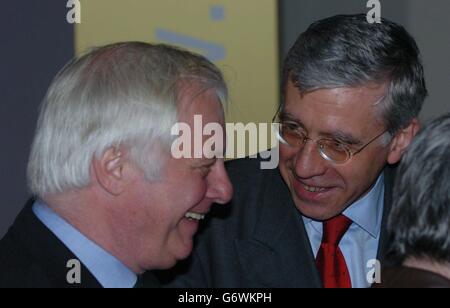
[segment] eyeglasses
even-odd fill
[[[325,160],[338,164],[344,163],[351,159],[353,156],[359,153],[378,138],[388,132],[386,130],[376,136],[367,143],[355,151],[352,151],[347,144],[341,142],[330,138],[324,138],[317,140],[310,139],[297,123],[288,121],[283,123],[279,123],[279,128],[277,132],[277,137],[280,142],[291,147],[300,149],[305,145],[307,141],[314,141],[320,154]]]

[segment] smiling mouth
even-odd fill
[[[204,214],[197,213],[193,212],[187,212],[184,217],[188,219],[189,220],[195,220],[199,221],[204,219],[206,215]]]
[[[302,184],[305,190],[309,192],[321,192],[326,190],[326,188],[322,187],[318,187],[310,186],[303,184]]]
[[[298,197],[304,201],[313,202],[317,202],[325,198],[329,197],[331,193],[335,190],[336,187],[328,185],[326,186],[316,186],[311,185],[312,183],[307,184],[301,180],[296,177],[294,177],[293,185],[293,189]]]

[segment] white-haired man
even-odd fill
[[[69,63],[54,79],[43,102],[30,157],[28,171],[29,186],[35,198],[29,202],[0,244],[0,286],[15,287],[135,287],[140,275],[148,270],[169,268],[190,254],[193,244],[192,240],[199,223],[213,203],[226,204],[232,196],[232,187],[225,170],[220,146],[216,148],[217,153],[207,153],[197,158],[187,157],[176,159],[171,155],[171,145],[175,137],[171,135],[171,126],[180,121],[194,128],[194,115],[202,115],[202,124],[217,123],[224,127],[223,103],[226,99],[227,90],[220,71],[204,57],[165,45],[129,42],[109,45],[96,49]],[[147,286],[157,286],[157,281],[147,274]]]

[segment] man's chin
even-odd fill
[[[169,269],[175,266],[178,262],[183,260],[187,258],[190,254],[190,252],[188,253],[183,253],[177,252],[176,255],[172,255],[166,254],[164,258],[157,268],[156,269],[160,270],[164,270]]]
[[[188,258],[192,252],[193,248],[193,239],[182,239],[178,238],[176,243],[172,241],[172,245],[169,245],[168,250],[166,248],[166,253],[162,254],[161,259],[157,267],[157,269],[161,270],[168,269],[173,267],[180,261],[184,260]]]
[[[326,205],[316,204],[307,204],[301,201],[295,199],[295,203],[296,207],[302,215],[308,218],[318,221],[323,221],[333,217],[339,214],[329,210]]]
[[[183,260],[189,257],[192,252],[193,248],[193,239],[191,238],[187,239],[183,239],[180,243],[178,248],[177,246],[177,250],[175,256],[176,256],[176,260],[179,261]]]

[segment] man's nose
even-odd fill
[[[299,149],[294,158],[294,165],[295,171],[297,176],[304,179],[310,178],[324,174],[326,171],[326,166],[327,162],[323,158],[320,153],[318,148],[316,142],[312,140],[308,140],[301,149]]]
[[[233,187],[231,183],[225,168],[223,160],[219,160],[216,164],[211,171],[208,177],[208,190],[206,196],[208,198],[219,204],[224,204],[228,203],[231,199],[233,195]]]

